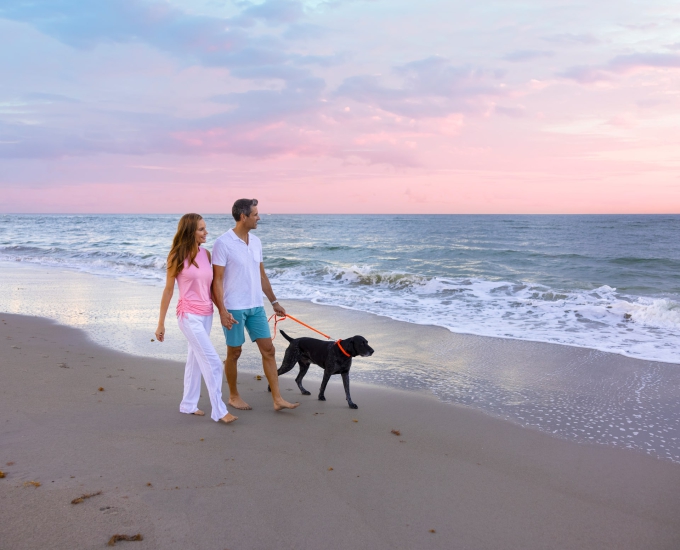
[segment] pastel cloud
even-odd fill
[[[599,81],[609,80],[615,75],[623,75],[646,69],[680,69],[680,55],[676,54],[656,53],[638,53],[634,54],[616,56],[604,65],[580,66],[576,66],[569,68],[559,75],[574,80],[581,83],[591,83]]]
[[[20,189],[29,182],[67,209],[72,188],[101,197],[134,180],[140,197],[197,179],[206,193],[217,192],[226,173],[237,189],[260,186],[281,209],[302,205],[288,198],[306,184],[348,189],[367,203],[395,186],[389,208],[398,210],[443,208],[521,210],[521,196],[534,208],[550,211],[552,203],[575,212],[586,204],[569,186],[588,177],[603,187],[596,195],[605,198],[619,180],[659,189],[646,211],[678,204],[678,197],[667,192],[675,178],[672,161],[658,162],[680,138],[673,112],[679,112],[680,58],[669,8],[658,0],[651,0],[644,9],[607,0],[592,6],[587,18],[576,4],[555,7],[546,0],[466,3],[462,0],[413,2],[267,0],[263,2],[194,0],[0,0],[0,49],[0,72],[7,76],[0,91],[0,189],[10,209],[26,208]],[[321,190],[313,198],[329,211],[341,206]],[[147,202],[149,209],[170,209],[176,204],[169,199]],[[621,207],[643,204],[637,194]],[[551,190],[539,202],[537,188]],[[645,52],[635,50],[632,44],[644,44]],[[573,83],[584,84],[576,96]]]
[[[503,60],[514,62],[519,62],[530,61],[544,57],[550,57],[554,55],[552,51],[538,50],[518,50],[508,54],[503,57]]]

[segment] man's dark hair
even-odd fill
[[[232,208],[232,215],[237,223],[238,222],[241,221],[241,214],[243,214],[247,217],[251,215],[252,207],[258,205],[258,199],[238,199],[234,204]]]

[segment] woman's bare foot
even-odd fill
[[[282,398],[274,402],[274,408],[277,412],[283,409],[293,409],[297,408],[300,404],[299,402],[293,403],[288,402],[282,399]]]
[[[238,417],[233,415],[229,412],[228,414],[221,418],[220,421],[226,424],[232,423],[238,419]]]
[[[205,416],[205,413],[201,410],[199,409],[192,413],[193,415],[200,416]]]
[[[252,410],[252,407],[245,402],[239,395],[234,397],[230,397],[228,404],[229,407],[241,410]]]

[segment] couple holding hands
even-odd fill
[[[270,301],[276,314],[283,317],[286,311],[277,301],[263,266],[262,244],[259,238],[250,234],[259,221],[256,199],[239,199],[233,204],[232,213],[237,225],[216,239],[213,248],[213,258],[201,245],[206,242],[207,231],[205,222],[199,214],[186,214],[180,219],[167,262],[167,278],[162,297],[158,327],[155,334],[158,341],[163,342],[165,335],[164,322],[177,280],[180,294],[176,310],[180,329],[188,341],[188,354],[184,378],[184,393],[179,412],[203,416],[204,412],[197,407],[200,395],[202,375],[209,393],[213,420],[231,423],[239,418],[228,412],[222,398],[222,362],[209,337],[213,318],[213,303],[217,306],[227,346],[227,357],[224,368],[229,389],[228,403],[231,408],[243,410],[252,408],[239,396],[237,385],[237,363],[245,337],[245,328],[252,341],[256,342],[261,353],[264,372],[270,386],[275,410],[296,408],[300,403],[289,403],[282,398],[279,389],[275,351],[263,303],[263,292]]]

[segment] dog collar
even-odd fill
[[[348,357],[351,357],[351,355],[345,351],[341,345],[341,341],[340,339],[336,341],[336,343],[344,355]]]

